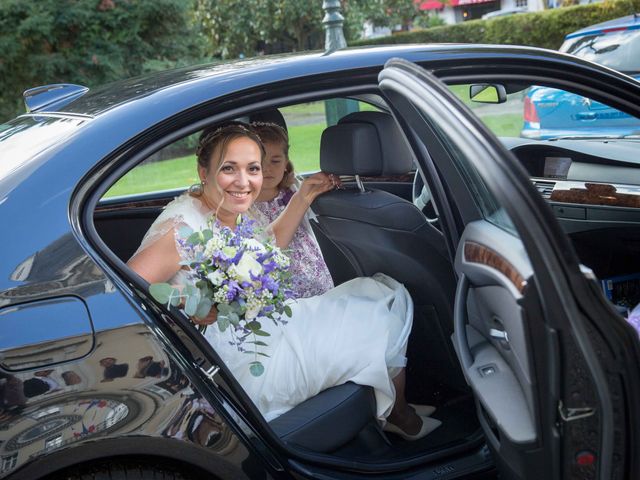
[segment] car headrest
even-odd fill
[[[339,175],[351,175],[380,176],[382,172],[382,159],[379,139],[375,128],[368,124],[340,124],[329,127],[322,132],[320,151],[320,166],[322,171]]]
[[[403,134],[390,113],[365,111],[352,113],[340,119],[337,125],[327,128],[323,133],[321,141],[320,164],[322,170],[341,175],[349,175],[353,174],[371,176],[380,176],[405,174],[413,169],[413,154]]]
[[[274,123],[282,127],[285,131],[289,130],[287,128],[286,122],[282,113],[276,108],[271,109],[258,112],[251,113],[249,116],[249,123],[258,122],[270,123]]]

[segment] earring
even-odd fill
[[[206,182],[204,180],[199,183],[194,184],[189,187],[188,191],[191,195],[196,196],[200,196],[203,194],[204,190],[204,186]]]

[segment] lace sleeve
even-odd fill
[[[147,231],[139,247],[134,254],[134,256],[152,245],[171,230],[177,231],[180,226],[187,226],[195,230],[201,228],[206,225],[208,213],[204,211],[202,203],[197,199],[186,193],[169,203]],[[178,245],[175,246],[180,250]]]

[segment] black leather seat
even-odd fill
[[[456,282],[452,264],[448,257],[442,233],[428,222],[422,212],[410,202],[383,190],[367,189],[360,183],[360,188],[355,187],[329,192],[318,197],[312,206],[323,234],[339,248],[358,276],[370,276],[377,272],[385,273],[403,283],[411,294],[415,304],[414,333],[417,327],[423,329],[422,348],[430,352],[429,360],[436,376],[440,376],[444,382],[463,387],[464,382],[460,374],[458,379],[452,372],[460,372],[450,340],[453,329],[452,313]],[[343,117],[336,126],[328,127],[323,133],[321,141],[320,166],[323,171],[341,175],[380,177],[404,174],[413,169],[413,155],[405,138],[391,115],[381,112],[356,112]]]
[[[375,425],[376,405],[373,389],[349,382],[328,389],[298,405],[291,410],[270,422],[270,426],[283,441],[303,447],[316,452],[325,453],[334,451],[355,438],[369,425]]]

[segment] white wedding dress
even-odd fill
[[[209,326],[204,335],[254,402],[267,421],[272,420],[307,399],[326,389],[349,381],[374,388],[378,417],[381,421],[390,413],[395,397],[392,379],[406,363],[406,347],[412,324],[413,306],[411,298],[402,284],[383,274],[377,274],[372,277],[357,278],[344,283],[319,296],[290,301],[292,316],[285,325],[276,325],[268,318],[258,319],[270,336],[262,339],[269,345],[259,349],[270,357],[259,357],[266,371],[259,377],[252,376],[248,365],[255,357],[237,350],[230,342],[229,331],[221,332],[215,324]],[[206,210],[200,201],[184,193],[168,205],[147,233],[138,251],[142,250],[173,228],[186,225],[195,230],[203,228],[212,212]],[[188,281],[188,272],[181,270],[169,283],[184,284]]]

